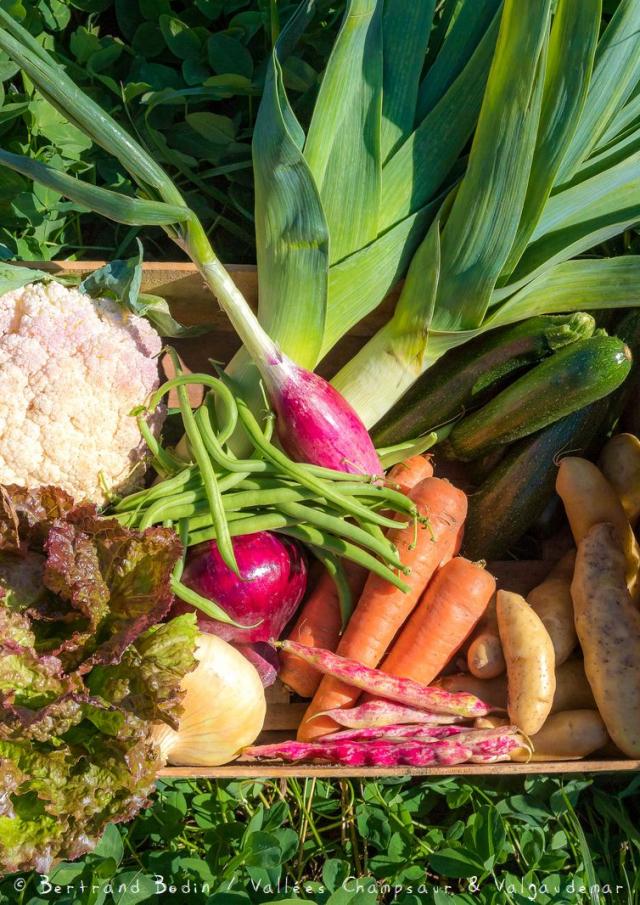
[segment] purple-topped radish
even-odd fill
[[[184,584],[202,596],[216,602],[235,622],[254,627],[245,629],[223,623],[197,612],[198,622],[201,629],[230,641],[245,645],[277,638],[295,612],[305,592],[307,579],[307,565],[301,547],[288,538],[269,532],[261,532],[233,538],[233,547],[240,574],[236,575],[223,561],[215,541],[205,543],[190,551],[182,578]],[[188,604],[177,601],[174,607],[176,612],[192,611]]]
[[[262,372],[277,419],[276,425],[279,439],[286,452],[295,460],[322,466],[343,472],[382,475],[383,468],[368,432],[355,411],[334,387],[318,375],[299,367],[279,352],[277,357],[269,361],[270,367]]]

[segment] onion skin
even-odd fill
[[[270,398],[277,414],[277,434],[284,450],[295,460],[350,473],[359,473],[382,476],[384,471],[368,431],[355,411],[339,392],[319,375],[298,367],[284,357],[272,374]]]
[[[241,653],[221,639],[211,634],[202,633],[198,640],[196,651],[198,666],[184,677],[181,687],[184,692],[183,711],[177,731],[163,723],[154,724],[152,740],[159,747],[162,762],[177,765],[202,766],[217,766],[235,759],[246,746],[253,743],[261,731],[266,713],[266,702],[261,680],[256,670]]]
[[[270,532],[260,532],[233,538],[233,548],[241,575],[241,579],[223,562],[215,541],[207,542],[191,551],[182,579],[185,584],[201,595],[216,602],[236,621],[244,625],[260,624],[247,630],[220,622],[197,612],[198,622],[202,630],[240,644],[267,641],[278,637],[295,612],[305,592],[307,580],[307,564],[301,548],[292,540]],[[174,606],[174,612],[191,612],[192,608],[178,600]]]

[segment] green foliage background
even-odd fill
[[[0,883],[0,905],[182,902],[233,905],[311,901],[325,905],[371,905],[378,901],[407,905],[457,903],[599,903],[623,905],[640,902],[640,777],[589,778],[546,778],[418,781],[405,779],[365,782],[178,782],[162,784],[153,805],[128,827],[109,829],[97,852],[74,864],[60,866],[44,887],[36,876],[7,878]],[[55,37],[47,40],[75,77],[105,108],[130,124],[173,175],[203,219],[223,260],[242,262],[254,260],[250,141],[271,41],[295,6],[285,0],[7,0],[4,5],[37,35],[45,31]],[[138,230],[100,221],[92,214],[0,168],[0,258],[49,259],[56,257],[111,258],[131,253]],[[7,60],[0,57],[0,144],[9,150],[27,153],[117,190],[129,191],[127,176],[41,99]],[[321,0],[321,14],[284,72],[287,86],[301,116],[312,101],[341,11],[341,3]],[[176,251],[157,229],[143,235],[148,258],[175,259]],[[154,874],[178,886],[158,897]],[[189,880],[190,891],[179,890]]]
[[[56,51],[74,79],[109,111],[131,127],[169,171],[207,227],[223,260],[242,262],[254,260],[252,173],[250,141],[272,40],[297,4],[282,0],[58,0],[5,0],[3,5],[36,35],[47,33],[46,46]],[[29,259],[118,257],[131,251],[138,229],[102,222],[48,190],[34,187],[24,178],[5,169],[0,170],[0,257]],[[59,115],[5,57],[0,56],[0,141],[4,149],[29,155],[109,188],[130,192],[129,179],[117,164]],[[319,73],[327,57],[343,4],[320,0],[320,15],[285,68],[286,84],[300,112],[315,94]],[[177,252],[158,229],[144,235],[149,257],[175,259]]]

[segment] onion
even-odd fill
[[[177,731],[163,723],[154,724],[151,740],[159,747],[162,762],[176,765],[215,766],[227,763],[237,757],[244,747],[253,743],[261,731],[266,713],[266,702],[262,682],[255,667],[240,653],[222,639],[203,632],[199,637],[196,650],[197,667],[185,676],[181,684],[184,693],[183,710]]]
[[[260,369],[277,416],[276,426],[281,446],[293,459],[345,472],[382,475],[384,470],[368,431],[355,411],[341,394],[322,377],[296,365],[279,351],[267,364]]]
[[[191,550],[182,578],[183,583],[202,596],[215,602],[236,622],[253,628],[244,629],[212,619],[198,611],[197,615],[200,628],[230,641],[245,644],[278,638],[298,607],[306,589],[307,573],[306,561],[300,545],[287,538],[268,531],[235,537],[232,542],[240,576],[236,575],[223,561],[215,541],[205,543]],[[189,605],[178,601],[174,607],[174,612],[192,611]]]

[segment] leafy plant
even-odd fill
[[[200,782],[183,780],[161,784],[154,805],[125,828],[110,827],[95,853],[80,861],[59,866],[47,883],[76,887],[56,894],[56,901],[64,905],[88,902],[159,903],[172,895],[163,886],[185,886],[184,901],[212,905],[313,902],[323,905],[373,905],[377,902],[404,905],[462,905],[466,903],[522,905],[533,900],[548,905],[603,902],[619,905],[637,900],[639,887],[638,779],[606,778],[593,782],[581,776],[571,780],[541,777],[465,781],[452,778],[428,781],[394,778],[362,782],[317,780]],[[1,905],[38,905],[49,901],[46,885],[34,875],[7,878],[0,886]],[[78,884],[98,885],[93,898],[83,898]],[[25,884],[16,896],[16,880]]]
[[[148,0],[6,0],[3,6],[65,64],[70,75],[110,113],[130,124],[186,194],[189,205],[197,211],[225,261],[251,261],[254,257],[253,216],[253,183],[250,142],[272,41],[297,4],[264,0],[164,0],[155,3]],[[50,189],[33,187],[28,180],[4,170],[0,175],[0,257],[29,259],[122,257],[133,252],[139,228],[108,224]],[[124,193],[133,191],[125,170],[61,117],[7,58],[0,54],[0,140],[4,149],[32,157],[87,180]],[[321,3],[321,14],[286,65],[284,75],[288,89],[302,106],[313,92],[331,45],[332,31],[341,3]],[[153,231],[144,238],[152,257],[167,258],[168,243]]]

